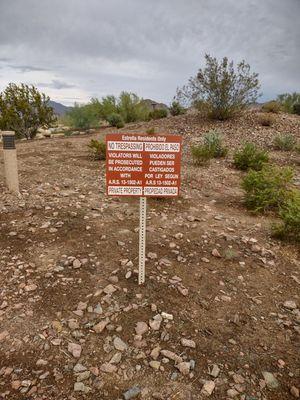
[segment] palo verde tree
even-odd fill
[[[56,120],[53,109],[49,105],[49,98],[44,93],[40,93],[34,86],[30,86],[23,84],[18,85],[11,82],[1,94],[0,92],[0,130],[14,130],[18,138],[22,138],[33,139],[37,133],[39,127],[50,127]]]
[[[259,96],[259,90],[260,86],[257,73],[251,73],[249,64],[244,61],[239,62],[235,67],[233,61],[230,62],[226,56],[220,61],[210,55],[206,55],[205,58],[206,63],[205,67],[199,70],[196,76],[190,78],[187,85],[177,91],[177,99],[182,103],[186,105],[205,104],[211,118],[222,120],[228,119],[241,111],[248,105],[256,101]]]

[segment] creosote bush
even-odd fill
[[[283,110],[288,113],[296,113],[293,108],[295,104],[299,104],[300,106],[300,93],[295,92],[293,93],[286,93],[278,95],[277,100],[280,104]],[[300,113],[300,108],[299,110],[299,115]]]
[[[117,113],[111,113],[107,118],[108,123],[112,126],[115,127],[119,128],[117,129],[124,127],[124,121],[121,115]]]
[[[95,139],[91,139],[90,143],[88,145],[89,149],[90,148],[93,158],[97,160],[105,160],[106,158],[106,143]]]
[[[216,131],[210,131],[204,135],[203,144],[199,144],[191,146],[191,151],[192,157],[194,164],[198,166],[207,163],[209,159],[214,158],[218,158],[226,156],[228,152],[227,148],[223,146],[222,139],[221,135]]]
[[[293,106],[293,113],[297,115],[300,115],[300,103],[295,103]]]
[[[154,110],[149,113],[149,119],[157,120],[158,119],[164,118],[168,116],[168,111],[165,109],[163,108],[159,108]]]
[[[169,109],[172,116],[175,116],[183,114],[186,112],[185,108],[181,106],[179,102],[177,101],[173,101]]]
[[[234,163],[235,167],[241,170],[245,171],[251,169],[257,171],[261,170],[265,163],[269,161],[268,153],[264,150],[257,147],[252,143],[246,143],[242,149],[235,152],[234,155]]]
[[[271,113],[279,113],[281,108],[281,107],[280,103],[274,100],[272,101],[270,101],[264,104],[263,103],[262,109],[264,112]]]
[[[259,121],[260,125],[264,126],[268,126],[268,127],[273,125],[274,123],[274,119],[271,115],[267,114],[260,114],[259,117]]]
[[[282,221],[280,224],[273,226],[273,232],[274,236],[281,239],[285,239],[297,242],[300,242],[300,190],[294,190],[282,206],[279,211],[279,216]]]
[[[290,134],[280,134],[275,137],[273,142],[275,149],[280,150],[286,151],[290,151],[294,149],[296,145],[296,140],[294,136]]]
[[[283,168],[273,165],[265,165],[261,171],[250,170],[247,175],[243,178],[242,185],[245,192],[245,203],[247,207],[255,212],[260,212],[273,209],[277,210],[284,205],[290,196],[291,191],[290,187],[293,177],[293,170],[288,167]]]

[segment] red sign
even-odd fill
[[[182,137],[178,135],[164,135],[124,134],[106,134],[106,187],[107,195],[116,196],[174,197],[179,195],[180,179],[181,148],[182,144]]]

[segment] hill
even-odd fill
[[[51,100],[50,99],[49,104],[54,110],[55,114],[61,116],[63,115],[73,107],[69,107],[57,102]]]

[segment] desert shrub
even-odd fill
[[[166,109],[162,108],[159,108],[154,110],[149,113],[149,118],[154,120],[163,118],[167,117],[168,113]]]
[[[127,123],[138,121],[144,121],[148,119],[149,115],[149,110],[147,107],[136,94],[128,92],[122,92],[119,97],[117,106],[118,112],[122,117],[126,124]]]
[[[93,158],[97,160],[105,160],[106,158],[106,143],[93,139],[91,139],[90,144],[89,142],[88,146],[91,151]]]
[[[275,137],[273,142],[275,149],[286,151],[290,151],[294,149],[296,145],[296,140],[294,136],[290,134],[280,134]]]
[[[175,116],[180,115],[185,113],[185,108],[181,106],[181,104],[177,101],[173,101],[169,109],[172,116]]]
[[[294,113],[294,112],[293,108],[296,103],[300,104],[300,93],[295,92],[293,93],[287,93],[278,95],[277,100],[280,103],[283,110],[288,113]]]
[[[52,126],[56,121],[53,108],[49,104],[49,98],[44,93],[40,93],[34,86],[29,86],[25,84],[18,85],[11,82],[0,95],[0,130],[10,130],[15,131],[17,137],[22,138],[31,139],[35,137],[40,127],[44,128]]]
[[[282,239],[289,239],[295,241],[300,242],[300,190],[293,190],[290,195],[282,206],[279,211],[279,216],[282,220],[281,224],[273,226],[274,235]]]
[[[119,128],[117,129],[124,127],[124,121],[121,115],[117,113],[110,114],[107,118],[108,123],[112,126]]]
[[[213,157],[211,149],[207,146],[202,144],[198,144],[196,145],[192,145],[191,147],[191,151],[193,163],[197,166],[199,166],[207,163]]]
[[[245,203],[248,208],[256,212],[265,211],[271,209],[277,209],[281,207],[290,196],[290,185],[293,178],[293,170],[288,167],[282,168],[272,165],[266,165],[259,171],[250,170],[247,175],[243,178],[242,187],[245,192]]]
[[[177,89],[177,100],[183,104],[189,105],[194,104],[200,101],[206,103],[211,118],[222,120],[228,119],[241,111],[248,105],[256,101],[260,93],[258,93],[260,86],[257,73],[250,73],[250,66],[243,61],[237,64],[235,69],[233,62],[226,57],[219,61],[210,55],[205,56],[206,63],[205,67],[199,70],[196,76],[189,79],[188,84],[181,89]]]
[[[246,143],[242,149],[235,152],[234,155],[234,163],[235,167],[241,170],[245,170],[252,169],[256,171],[261,170],[265,163],[269,161],[268,153],[264,150],[257,147],[252,143]]]
[[[91,103],[84,105],[75,104],[73,108],[67,112],[66,117],[69,121],[69,125],[76,129],[85,129],[97,127],[99,126],[99,120],[100,118],[97,111]]]
[[[228,150],[227,148],[223,146],[222,139],[221,135],[216,131],[211,131],[204,135],[204,144],[210,151],[212,155],[212,157],[217,158],[224,157],[228,154]]]
[[[148,135],[152,135],[155,134],[155,128],[153,127],[149,128],[146,130],[146,132]]]
[[[293,113],[299,115],[300,115],[300,103],[295,103],[293,106]]]
[[[272,126],[274,122],[274,118],[271,115],[267,114],[260,114],[259,117],[259,121],[260,125],[265,126]]]
[[[279,113],[281,107],[280,103],[274,100],[263,104],[262,109],[264,112],[271,113]]]

